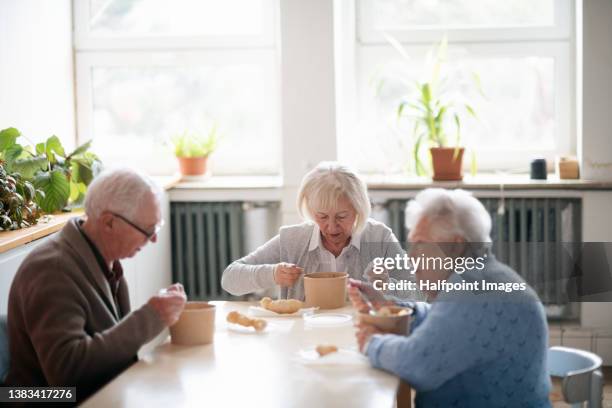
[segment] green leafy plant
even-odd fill
[[[40,215],[40,209],[34,200],[36,196],[44,196],[43,192],[35,188],[29,181],[25,181],[19,173],[8,173],[0,163],[0,231],[5,230],[12,230],[27,227],[35,224]]]
[[[0,162],[9,173],[19,173],[21,177],[43,193],[35,195],[35,200],[38,206],[46,213],[51,213],[66,209],[69,206],[76,206],[83,200],[88,186],[101,168],[101,162],[96,155],[88,151],[91,145],[91,141],[77,147],[74,151],[67,154],[58,136],[51,136],[43,143],[24,145],[16,142],[19,137],[23,137],[17,129],[9,128],[0,131]]]
[[[174,136],[172,140],[176,157],[185,157],[189,158],[198,157],[205,157],[211,154],[216,149],[218,141],[218,136],[217,127],[215,124],[206,135],[195,132],[186,131],[181,134]]]
[[[448,79],[440,77],[442,66],[446,59],[447,45],[447,40],[445,36],[428,55],[427,60],[432,67],[430,76],[427,80],[411,81],[401,78],[392,78],[394,83],[400,83],[403,88],[402,96],[397,104],[396,115],[398,123],[406,118],[412,121],[411,150],[415,173],[419,176],[427,174],[428,170],[423,161],[424,156],[429,157],[428,151],[430,147],[451,147],[450,139],[454,135],[455,158],[458,156],[462,141],[462,118],[465,113],[477,120],[476,112],[470,104],[451,99],[447,87]],[[388,35],[384,35],[391,45],[408,63],[411,59],[399,41]],[[472,74],[472,80],[476,90],[482,95],[478,74]],[[471,169],[473,175],[476,171],[476,164],[475,155],[472,150]],[[379,92],[384,84],[384,80],[380,80],[378,87]]]

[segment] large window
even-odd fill
[[[477,113],[478,121],[466,117],[462,122],[463,142],[475,151],[479,171],[527,171],[531,157],[543,156],[551,160],[558,154],[575,153],[574,58],[573,0],[462,0],[356,0],[354,9],[347,5],[343,8],[343,18],[355,24],[344,24],[343,59],[354,71],[345,70],[342,80],[342,131],[339,137],[339,153],[341,160],[348,162],[365,173],[378,174],[403,173],[410,165],[413,124],[409,118],[398,121],[397,112],[400,99],[406,97],[407,85],[431,76],[431,67],[426,62],[428,52],[446,36],[449,44],[442,70],[447,89],[454,100],[467,100]],[[407,55],[402,55],[388,41],[389,36],[400,42]],[[480,83],[484,97],[465,86],[469,82]]]
[[[279,174],[280,167],[279,80],[277,28],[278,0],[129,0],[74,0],[74,7],[79,141],[94,139],[94,148],[108,163],[138,166],[154,174],[170,174],[176,166],[169,141],[172,136],[186,131],[205,132],[216,123],[221,137],[217,150],[211,158],[214,174]]]

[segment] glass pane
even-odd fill
[[[246,64],[192,66],[188,67],[97,67],[92,69],[93,91],[93,118],[95,151],[103,157],[113,158],[134,156],[145,157],[159,156],[159,150],[167,150],[167,156],[174,157],[169,142],[172,136],[185,131],[205,133],[214,122],[218,125],[221,139],[213,156],[214,164],[213,171],[218,174],[278,174],[280,166],[280,142],[276,121],[276,103],[270,91],[270,81],[263,65]]]
[[[479,58],[471,56],[463,59],[451,58],[455,63],[446,63],[439,78],[445,78],[443,100],[453,100],[461,107],[466,103],[473,107],[479,119],[474,119],[463,109],[459,109],[461,120],[461,143],[482,153],[494,150],[550,150],[556,148],[555,133],[555,103],[554,90],[555,72],[554,59],[550,57],[507,57]],[[416,60],[411,64],[390,61],[375,68],[367,68],[360,76],[358,87],[359,96],[358,119],[350,139],[340,139],[342,158],[365,172],[376,173],[398,173],[412,167],[411,153],[413,140],[414,118],[409,116],[397,119],[398,106],[401,100],[416,101],[415,81],[428,80],[430,70],[423,68],[424,63]],[[456,138],[455,125],[452,116],[447,118],[446,126],[449,144],[454,145]],[[475,73],[479,77],[484,97],[479,94],[473,80]],[[404,113],[411,113],[408,107]]]
[[[263,30],[264,0],[108,0],[90,0],[92,14],[90,18],[90,30],[93,35],[104,36],[174,36],[261,35]]]
[[[554,25],[554,0],[387,0],[363,0],[368,2],[368,8],[372,11],[364,14],[368,24],[378,30],[399,29],[442,28],[463,28],[545,26]]]

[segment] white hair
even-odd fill
[[[362,231],[371,212],[371,208],[366,185],[360,177],[352,170],[345,166],[335,162],[322,162],[304,176],[299,190],[297,204],[299,214],[304,218],[314,220],[314,215],[316,211],[336,209],[338,201],[344,195],[351,203],[356,212],[356,219],[353,232],[358,232]]]
[[[89,186],[85,200],[85,211],[88,217],[95,219],[99,217],[104,211],[109,211],[117,213],[130,219],[134,219],[141,205],[149,193],[158,201],[161,193],[160,188],[147,176],[133,169],[127,168],[118,168],[111,170],[105,171],[98,175]]]
[[[490,243],[491,217],[480,201],[473,197],[471,193],[461,189],[449,190],[438,188],[430,188],[421,192],[407,204],[405,215],[406,227],[410,230],[425,216],[432,224],[433,232],[448,239],[453,235],[460,235],[469,243]]]

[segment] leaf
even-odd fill
[[[410,57],[401,44],[397,39],[389,34],[383,32],[382,34],[383,36],[392,47],[402,56],[405,60],[410,61]]]
[[[71,167],[72,172],[72,176],[71,180],[77,183],[83,182],[85,185],[89,185],[93,179],[94,176],[91,168],[88,164],[86,160],[77,159],[73,159]]]
[[[35,149],[37,155],[41,155],[41,154],[45,153],[46,149],[45,147],[45,143],[41,142],[41,143],[36,144]]]
[[[419,155],[420,151],[420,147],[422,143],[422,141],[425,135],[422,132],[417,138],[413,152],[415,163],[415,171],[417,176],[422,176],[426,174],[426,171],[423,165]]]
[[[20,136],[20,132],[15,128],[7,128],[0,131],[0,151],[4,151],[16,143],[16,139]]]
[[[470,171],[472,176],[475,176],[477,172],[477,167],[476,154],[474,150],[471,150],[471,156]]]
[[[31,157],[19,159],[16,160],[12,163],[11,168],[13,171],[17,171],[22,174],[23,177],[27,179],[32,179],[37,172],[41,170],[45,170],[48,168],[48,164],[47,160],[45,156],[34,156],[36,157]]]
[[[56,154],[60,156],[65,157],[65,152],[61,142],[58,137],[54,135],[47,139],[45,145],[45,149],[48,159],[51,163],[55,163],[56,160],[55,155]]]
[[[460,143],[461,135],[461,126],[460,119],[457,113],[455,113],[454,116],[454,118],[457,129],[456,146],[458,147]],[[457,150],[455,153],[455,156],[459,155],[458,154]]]
[[[12,171],[12,163],[20,157],[24,150],[22,146],[18,144],[14,144],[7,148],[4,152],[3,158],[6,163],[6,166],[10,173]]]
[[[84,153],[90,148],[93,141],[91,140],[90,140],[85,143],[77,147],[73,152],[69,154],[67,158],[71,158],[73,157]]]
[[[70,185],[63,171],[59,169],[56,169],[50,172],[42,172],[38,174],[34,180],[35,187],[43,191],[45,196],[38,203],[42,210],[48,213],[52,213],[60,210],[65,207],[70,196]]]
[[[475,118],[478,119],[477,115],[475,111],[470,105],[466,104],[465,103],[465,107],[468,113]]]

